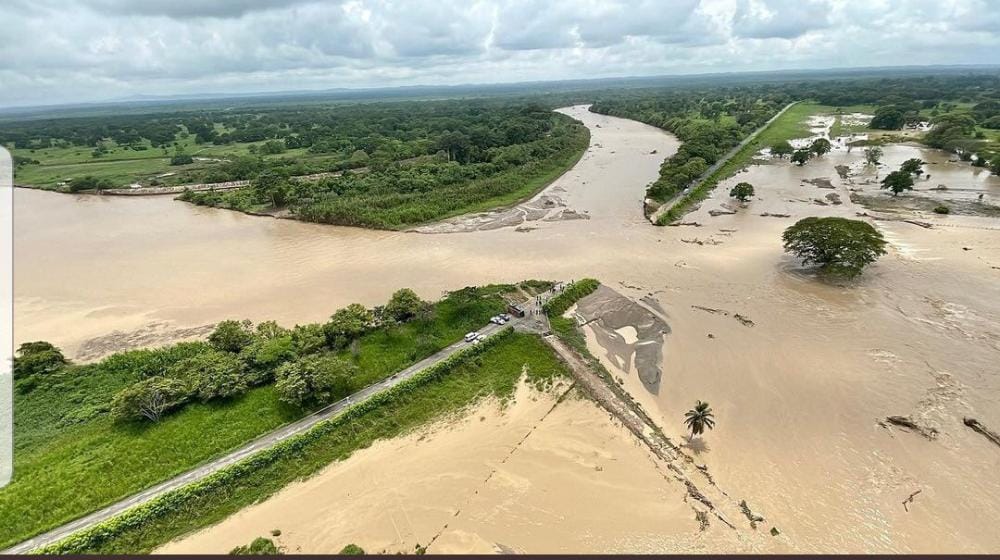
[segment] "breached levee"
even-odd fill
[[[670,332],[670,327],[660,313],[622,295],[602,284],[598,290],[579,301],[573,313],[580,324],[590,327],[606,354],[606,358],[614,363],[618,369],[627,373],[635,371],[647,390],[654,394],[658,392],[662,369],[664,336]]]

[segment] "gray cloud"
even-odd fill
[[[8,0],[0,5],[0,20],[8,23],[0,41],[0,106],[97,100],[145,94],[260,91],[305,88],[359,87],[533,80],[816,67],[1000,62],[1000,2],[985,0],[560,0],[267,0]]]

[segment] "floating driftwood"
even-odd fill
[[[1000,435],[983,426],[977,419],[965,417],[967,418],[963,418],[963,422],[966,426],[979,433],[996,445],[1000,446]]]
[[[917,433],[929,440],[936,439],[938,432],[934,427],[925,427],[917,425],[909,416],[901,416],[896,415],[886,417],[885,422]]]

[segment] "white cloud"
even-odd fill
[[[0,20],[8,24],[0,39],[0,106],[98,100],[141,94],[254,91],[511,81],[795,68],[924,64],[1000,63],[1000,2],[989,0],[477,0],[9,0],[0,6]]]

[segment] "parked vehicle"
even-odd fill
[[[479,333],[474,331],[466,334],[464,338],[465,342],[472,342],[478,338],[479,334]]]
[[[498,316],[506,322],[510,321],[511,320],[511,316],[505,313],[503,313]]]
[[[500,325],[504,324],[504,322],[500,316],[494,316],[490,318],[490,322],[494,324]]]

